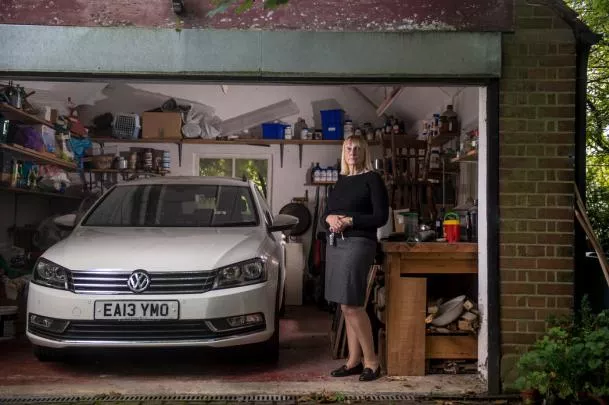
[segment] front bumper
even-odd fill
[[[179,320],[136,321],[102,320],[94,320],[94,303],[98,300],[133,300],[135,295],[83,295],[49,288],[31,283],[28,293],[28,316],[27,335],[30,341],[37,345],[56,348],[99,347],[181,347],[192,346],[225,347],[258,343],[268,340],[274,332],[274,325],[276,294],[276,284],[267,281],[261,284],[206,292],[201,294],[151,295],[138,295],[137,299],[144,299],[148,301],[175,300],[179,301]],[[220,331],[214,328],[210,320],[260,312],[264,317],[265,322],[260,325]],[[70,321],[68,328],[60,333],[50,333],[30,324],[29,314]]]

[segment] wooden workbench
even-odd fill
[[[425,359],[441,358],[446,359],[469,359],[477,357],[477,344],[475,336],[456,336],[452,335],[434,336],[427,336],[425,320],[427,309],[427,277],[436,274],[478,274],[478,247],[476,243],[423,243],[411,244],[404,242],[384,242],[382,246],[386,256],[385,270],[387,295],[386,340],[387,375],[412,376],[425,375]]]

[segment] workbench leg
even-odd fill
[[[416,277],[400,277],[400,264],[399,255],[388,254],[389,279],[387,283],[388,292],[386,328],[387,332],[387,374],[391,376],[425,376],[425,353],[426,349],[425,342],[426,338],[425,321],[427,301],[426,297],[427,279]]]

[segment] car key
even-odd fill
[[[329,236],[329,242],[330,246],[335,246],[335,233],[331,232]]]

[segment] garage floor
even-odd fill
[[[410,377],[396,378],[384,377],[374,382],[360,383],[356,376],[338,379],[329,376],[330,370],[341,365],[342,360],[332,360],[329,351],[331,315],[312,307],[289,307],[281,324],[281,352],[279,364],[272,366],[265,366],[246,360],[246,353],[232,351],[188,350],[145,351],[130,353],[125,351],[101,354],[89,353],[72,358],[63,363],[41,363],[32,355],[28,340],[24,337],[0,343],[0,396],[27,395],[82,395],[111,394],[134,395],[202,394],[211,395],[227,394],[302,395],[321,392],[360,393],[468,394],[485,392],[484,384],[475,375]]]

